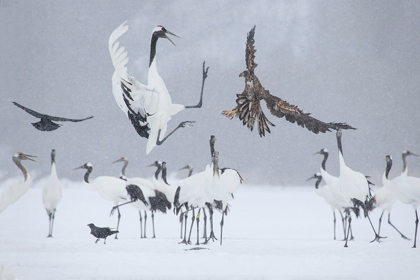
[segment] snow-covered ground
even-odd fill
[[[404,240],[384,221],[381,234],[389,237],[381,243],[368,243],[374,236],[367,219],[354,220],[353,227],[355,238],[346,249],[343,242],[333,240],[332,214],[329,207],[315,193],[313,187],[288,187],[242,186],[231,203],[231,211],[225,220],[224,242],[221,247],[218,242],[202,246],[210,250],[185,250],[195,247],[178,244],[180,231],[178,218],[171,211],[168,215],[156,214],[156,239],[139,239],[138,213],[130,205],[122,208],[119,241],[109,237],[105,246],[102,242],[95,244],[87,224],[92,222],[98,226],[116,227],[116,216],[108,217],[113,203],[105,201],[95,192],[87,189],[80,183],[67,184],[63,191],[63,198],[57,212],[53,238],[46,238],[48,231],[48,219],[42,204],[40,185],[33,187],[24,197],[0,214],[0,270],[5,269],[15,274],[18,279],[216,279],[420,279],[419,261],[420,249],[411,249],[413,242]],[[411,207],[397,201],[391,220],[404,234],[412,238],[414,233],[414,213]],[[341,222],[337,219],[337,233],[339,240],[343,236]],[[380,211],[376,210],[371,216],[376,228]],[[220,213],[215,218],[216,235],[219,235]],[[147,235],[151,236],[151,224],[149,215]],[[194,242],[197,234],[194,228],[193,235]]]

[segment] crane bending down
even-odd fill
[[[60,180],[58,178],[56,169],[55,158],[56,152],[54,148],[51,153],[51,174],[43,189],[43,203],[48,215],[49,219],[49,233],[47,237],[52,237],[53,228],[55,217],[55,213],[62,196],[62,192]]]
[[[260,137],[265,136],[266,131],[270,133],[269,125],[274,126],[266,117],[263,113],[260,102],[263,98],[271,114],[280,118],[285,117],[287,121],[294,123],[296,122],[299,126],[304,127],[316,134],[320,132],[324,133],[328,131],[342,129],[356,129],[344,123],[338,123],[334,122],[328,123],[323,122],[310,116],[310,114],[304,112],[296,106],[288,103],[280,98],[272,95],[263,87],[254,72],[257,65],[254,61],[256,50],[254,46],[254,41],[255,25],[248,34],[246,45],[245,58],[247,70],[243,71],[238,77],[245,77],[245,88],[242,94],[237,94],[236,104],[238,105],[232,110],[226,110],[221,113],[230,118],[237,117],[252,131],[256,120],[258,124],[258,130]]]
[[[36,161],[32,158],[37,157],[31,155],[25,154],[20,152],[13,155],[12,159],[18,168],[22,171],[24,178],[24,182],[22,183],[16,184],[4,190],[1,195],[0,200],[0,213],[4,211],[9,205],[14,203],[22,197],[29,189],[32,183],[32,179],[30,175],[21,162],[23,160],[27,160]]]
[[[120,46],[118,39],[122,35],[129,29],[125,22],[112,32],[109,38],[109,50],[115,71],[112,78],[112,85],[114,97],[117,103],[127,116],[140,136],[148,139],[146,149],[146,154],[149,154],[156,145],[160,145],[179,128],[190,126],[195,122],[187,121],[182,122],[171,132],[164,138],[167,128],[167,124],[173,115],[177,114],[184,109],[193,108],[201,108],[202,104],[204,85],[208,70],[203,62],[203,71],[201,92],[199,104],[192,106],[186,106],[179,104],[173,104],[169,93],[163,80],[158,73],[157,69],[156,54],[156,46],[159,38],[165,38],[175,45],[167,34],[180,38],[159,25],[152,30],[149,65],[148,78],[148,85],[144,85],[128,74],[126,65],[129,59],[124,47]]]

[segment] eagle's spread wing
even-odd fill
[[[249,71],[252,71],[259,65],[254,62],[256,49],[255,50],[254,44],[255,40],[254,39],[255,30],[256,26],[255,25],[247,35],[246,49],[245,54],[246,66]]]
[[[354,129],[354,128],[344,123],[326,123],[310,116],[310,113],[304,113],[301,109],[294,105],[290,104],[282,99],[272,95],[267,91],[265,93],[264,99],[271,114],[280,118],[285,117],[288,122],[294,123],[296,122],[299,126],[304,127],[316,134],[320,132],[324,133],[332,129],[336,130],[340,128],[343,129]]]
[[[310,114],[304,112],[296,106],[289,103],[277,97],[270,94],[261,84],[257,76],[255,76],[254,70],[258,65],[254,62],[256,49],[254,45],[255,25],[247,35],[245,58],[247,69],[238,76],[245,78],[245,88],[242,94],[237,94],[236,104],[238,105],[232,110],[226,110],[221,113],[230,118],[237,117],[252,131],[254,126],[255,121],[257,121],[259,134],[261,137],[264,136],[266,131],[270,133],[269,125],[275,126],[266,117],[263,112],[260,104],[260,100],[264,99],[271,114],[280,118],[285,117],[287,121],[294,123],[306,128],[314,133],[330,131],[330,129],[356,129],[344,123],[325,123],[310,116]]]

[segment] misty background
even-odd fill
[[[167,161],[169,174],[190,162],[198,173],[211,161],[208,140],[213,133],[217,138],[216,148],[220,153],[220,166],[238,169],[247,184],[303,185],[319,169],[322,157],[313,153],[326,147],[331,154],[326,170],[338,176],[338,160],[335,133],[316,134],[271,115],[262,104],[268,119],[276,125],[267,136],[261,139],[256,131],[251,132],[236,118],[230,121],[220,111],[234,109],[236,96],[244,90],[244,79],[237,76],[245,69],[245,44],[247,33],[256,24],[256,74],[266,89],[322,121],[347,122],[358,130],[343,132],[343,150],[347,165],[372,177],[371,181],[380,186],[387,153],[394,157],[391,179],[402,171],[401,152],[406,149],[420,155],[420,100],[419,89],[420,67],[420,1],[263,1],[253,2],[237,1],[44,1],[0,0],[0,132],[0,171],[3,177],[22,176],[11,160],[13,153],[22,152],[38,156],[37,163],[23,162],[32,175],[45,176],[50,173],[50,152],[54,147],[57,151],[56,163],[59,177],[82,181],[83,172],[71,170],[89,161],[94,165],[93,177],[104,175],[118,176],[121,167],[110,163],[125,155],[130,161],[126,176],[151,176],[154,170],[144,167],[156,160]],[[111,78],[114,71],[108,50],[108,38],[112,31],[127,19],[130,30],[119,39],[129,53],[128,72],[146,85],[151,31],[160,24],[183,39],[174,38],[176,48],[166,40],[159,40],[157,51],[157,68],[171,95],[173,103],[195,105],[199,100],[203,60],[210,68],[205,88],[203,108],[181,111],[168,123],[169,132],[183,120],[197,121],[193,127],[180,130],[146,156],[146,139],[139,137],[129,121],[117,105],[112,94]],[[73,118],[83,118],[93,115],[93,119],[78,123],[65,122],[60,129],[50,132],[37,131],[30,123],[39,121],[12,104],[12,100],[44,114]],[[420,158],[409,157],[409,175],[420,177]]]

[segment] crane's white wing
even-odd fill
[[[140,130],[149,130],[147,120],[148,114],[152,114],[155,112],[148,112],[150,102],[157,98],[157,93],[149,87],[140,83],[132,76],[128,74],[126,65],[129,60],[128,54],[124,47],[116,40],[128,30],[128,25],[124,22],[112,32],[109,38],[109,50],[112,62],[115,69],[112,79],[112,87],[114,97],[118,105],[130,119],[140,136],[148,138],[148,133],[141,133]]]

